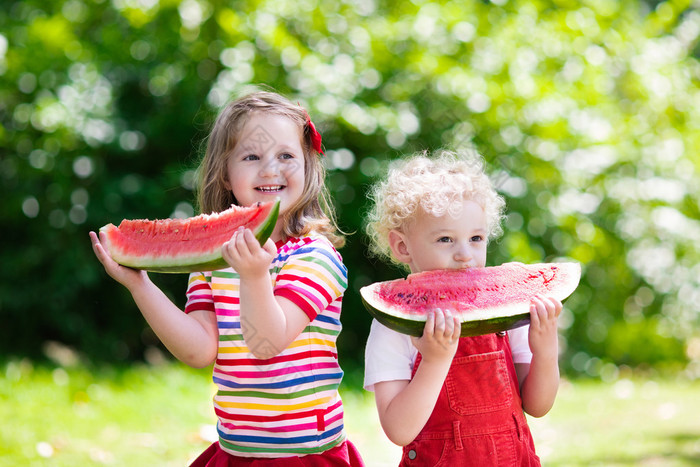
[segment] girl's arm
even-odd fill
[[[222,250],[224,259],[240,274],[240,310],[242,333],[249,350],[259,359],[266,359],[277,355],[294,341],[308,324],[310,320],[304,311],[291,301],[283,297],[275,297],[268,269],[277,252],[273,240],[268,240],[262,248],[250,230],[241,228],[234,234],[229,242],[225,243]]]
[[[124,267],[115,262],[103,247],[101,241],[94,232],[89,232],[95,254],[109,275],[127,288],[131,294],[136,304],[149,325],[161,341],[176,358],[186,364],[195,367],[205,367],[215,360],[218,349],[218,330],[215,314],[208,311],[196,311],[189,314],[183,313],[150,279],[146,272]]]
[[[557,319],[562,309],[562,305],[560,301],[550,297],[538,297],[532,300],[530,313],[531,319],[529,334],[529,343],[532,353],[532,360],[530,364],[516,364],[516,372],[521,385],[521,396],[525,412],[534,417],[541,417],[548,413],[553,405],[558,389],[559,379]]]
[[[381,424],[388,438],[397,445],[404,446],[413,441],[423,428],[432,413],[457,348],[461,329],[459,319],[447,311],[436,310],[428,315],[422,338],[412,338],[413,343],[423,357],[411,381],[399,380],[381,382],[374,385],[376,403]]]

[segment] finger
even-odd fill
[[[275,243],[272,239],[268,238],[268,239],[263,246],[264,249],[273,256],[277,256],[277,248]]]
[[[243,257],[249,256],[251,253],[251,248],[249,244],[249,240],[246,234],[248,230],[241,227],[237,233],[236,242],[236,247],[240,256]]]
[[[237,241],[238,233],[236,230],[232,236],[230,240],[226,242],[222,245],[222,257],[227,261],[225,262],[230,263],[238,257],[237,245]]]
[[[433,335],[434,333],[435,316],[435,312],[433,311],[429,311],[427,317],[426,322],[424,328],[423,337],[427,336],[429,337]]]
[[[232,242],[234,237],[232,235],[231,239],[230,239],[222,244],[221,248],[222,256],[224,256],[225,257],[228,253],[228,251],[231,247]]]
[[[563,306],[560,300],[553,297],[546,297],[546,302],[548,310],[549,317],[555,318],[559,316],[562,310]]]
[[[105,232],[100,231],[98,234],[99,238],[99,242],[102,244],[106,244],[107,242],[107,236]]]
[[[89,233],[92,243],[93,250],[98,259],[102,264],[106,266],[113,261],[110,254],[108,253],[98,235],[94,232]],[[100,233],[100,237],[105,234]]]
[[[559,317],[563,309],[563,305],[560,300],[553,299],[553,300],[555,303],[555,317]]]
[[[443,313],[442,310],[438,309],[435,312],[435,334],[438,335],[443,334],[445,329],[445,318]]]
[[[538,295],[537,295],[532,298],[531,303],[535,305],[537,312],[540,316],[548,314],[547,313],[547,306],[542,296]]]
[[[246,228],[243,234],[245,241],[246,247],[251,255],[258,255],[262,252],[268,252],[259,242],[252,231],[252,230]]]
[[[538,312],[537,307],[535,303],[531,303],[530,308],[530,313],[531,327],[537,327],[540,325],[540,321]]]
[[[90,230],[89,235],[93,249],[93,250],[97,255],[98,251],[98,247],[101,247],[100,241],[95,232],[91,231]]]
[[[235,254],[240,253],[240,247],[242,240],[241,232],[242,234],[242,228],[238,228],[233,234],[231,238],[227,243],[227,247],[230,254]]]
[[[251,230],[246,228],[243,232],[243,235],[246,245],[249,249],[249,250],[253,251],[258,248],[260,248],[260,245]]]
[[[235,240],[237,236],[240,229],[241,228],[237,229],[232,233],[232,234],[227,243],[230,242],[235,242]]]
[[[222,245],[221,249],[221,253],[223,258],[226,262],[230,264],[231,256],[230,258],[229,248],[230,242],[226,242]]]
[[[448,340],[449,344],[453,344],[457,342],[461,336],[461,322],[459,317],[454,312],[450,311],[445,311],[445,326],[444,337]]]
[[[242,226],[238,228],[235,233],[236,237],[235,241],[236,243],[236,247],[240,248],[241,246],[245,244],[245,230]]]
[[[454,324],[452,339],[456,340],[460,338],[461,334],[461,322],[458,316],[455,315],[453,318]]]
[[[555,306],[551,299],[548,297],[542,297],[541,300],[543,304],[544,308],[544,314],[545,318],[550,319],[554,318],[555,316]]]
[[[556,305],[555,300],[550,297],[540,296],[537,297],[542,305],[542,308],[540,312],[542,318],[549,320],[555,319],[557,315],[556,309]]]
[[[444,329],[443,336],[451,338],[454,331],[454,317],[450,310],[445,310],[444,315]]]

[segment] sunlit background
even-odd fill
[[[123,289],[106,276],[91,252],[87,232],[124,218],[190,217],[198,212],[194,199],[195,170],[207,132],[218,108],[233,96],[263,84],[306,106],[323,136],[331,189],[342,228],[351,234],[342,252],[350,274],[338,351],[349,386],[361,386],[363,348],[370,321],[359,300],[358,288],[371,282],[399,277],[403,273],[367,256],[362,218],[367,207],[366,190],[393,158],[427,148],[475,148],[484,156],[493,179],[508,204],[503,236],[491,244],[488,263],[575,260],[583,264],[583,280],[561,314],[561,368],[568,378],[588,377],[611,383],[635,375],[696,380],[700,377],[700,221],[698,172],[700,168],[700,63],[698,59],[700,7],[690,1],[404,1],[400,2],[295,0],[243,1],[167,0],[6,0],[0,10],[0,223],[2,230],[0,297],[0,350],[7,361],[50,359],[59,364],[62,350],[92,363],[157,362],[168,358]],[[184,304],[185,276],[153,275],[177,304]]]

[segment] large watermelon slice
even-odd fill
[[[228,241],[236,229],[241,226],[251,229],[261,245],[269,238],[275,226],[279,211],[279,198],[277,201],[245,207],[234,206],[220,213],[204,214],[186,219],[140,220],[123,220],[118,227],[111,224],[106,225],[99,230],[105,234],[104,246],[111,256],[117,263],[133,268],[157,272],[184,273],[200,271],[209,271],[228,267],[221,254],[221,248],[224,242]]]
[[[514,262],[492,267],[464,269],[438,270],[412,274],[405,279],[374,283],[360,289],[362,299],[369,312],[381,323],[390,328],[408,335],[417,336],[422,335],[428,311],[435,308],[449,309],[460,314],[462,336],[472,336],[508,330],[528,323],[530,299],[537,294],[550,296],[562,300],[569,296],[577,287],[580,279],[581,269],[579,263],[556,263],[526,264]]]

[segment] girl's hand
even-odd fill
[[[551,297],[544,297],[538,295],[532,299],[530,307],[530,315],[529,344],[533,355],[554,357],[558,358],[558,334],[557,321],[562,309],[562,303],[558,300]]]
[[[91,239],[94,253],[103,266],[108,275],[123,285],[130,290],[135,286],[148,280],[146,271],[129,268],[116,263],[105,249],[102,244],[105,240],[103,232],[98,239],[96,232],[90,231],[89,235]]]
[[[458,317],[453,315],[450,310],[435,309],[428,314],[423,334],[420,338],[411,337],[413,344],[421,354],[423,361],[451,361],[455,354],[457,349],[461,330],[461,324]]]
[[[234,268],[241,278],[260,277],[269,273],[269,266],[277,253],[277,249],[273,241],[269,238],[262,248],[251,230],[240,227],[233,235],[231,239],[222,246],[222,256],[231,267]]]

